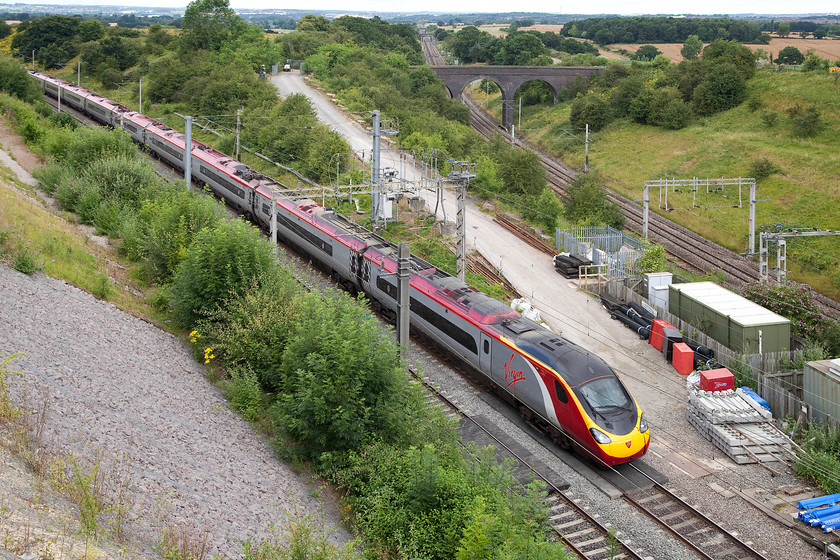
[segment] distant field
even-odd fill
[[[809,49],[813,49],[816,54],[833,62],[840,59],[840,40],[833,39],[789,38],[772,38],[769,45],[761,45],[747,44],[746,46],[754,51],[760,49],[772,53],[774,59],[785,46],[794,46],[805,55]],[[684,59],[680,53],[683,44],[675,43],[653,43],[661,52],[674,62],[679,62]],[[614,44],[609,46],[611,50],[625,49],[630,52],[635,52],[642,44]],[[602,56],[611,59],[627,59],[623,55],[601,49]]]
[[[484,25],[478,26],[479,29],[486,32],[495,37],[501,37],[506,36],[507,24]],[[541,32],[546,32],[550,31],[557,32],[563,28],[563,24],[539,24],[534,26],[518,28],[521,30],[533,30]],[[452,26],[443,26],[440,28],[451,30],[459,30],[466,26],[460,25],[453,28]]]

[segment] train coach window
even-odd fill
[[[485,340],[484,342],[483,340],[483,350],[485,354],[489,353],[490,348],[490,344],[489,341]]]
[[[555,380],[555,390],[558,400],[565,405],[568,401],[568,395],[566,390],[558,380]]]

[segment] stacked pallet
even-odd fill
[[[554,257],[554,265],[557,272],[567,278],[578,278],[579,276],[580,266],[587,266],[592,264],[592,261],[581,256],[564,253],[560,253]]]
[[[689,387],[689,405],[686,409],[687,420],[707,439],[711,441],[738,464],[771,462],[785,460],[792,454],[790,441],[772,422],[772,414],[742,390],[710,392],[700,390],[695,387]]]

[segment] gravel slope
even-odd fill
[[[162,526],[181,522],[196,535],[207,533],[210,554],[230,558],[239,557],[240,541],[250,537],[269,537],[271,524],[281,526],[287,514],[325,516],[325,505],[315,498],[321,492],[275,458],[270,447],[248,424],[228,408],[222,396],[204,377],[204,366],[192,360],[190,349],[180,340],[68,284],[39,274],[29,277],[0,264],[0,354],[21,351],[27,354],[13,365],[26,375],[8,379],[11,395],[34,406],[46,399],[49,407],[43,438],[54,450],[88,458],[101,451],[104,464],[121,457],[130,458],[130,483],[135,499],[131,513],[134,523],[130,530],[146,548],[159,539]],[[351,536],[339,527],[333,510],[325,521],[336,540],[347,541]]]

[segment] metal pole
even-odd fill
[[[397,336],[400,352],[400,357],[404,360],[408,359],[410,323],[410,255],[409,244],[405,243],[400,243],[398,247],[398,300],[399,298],[397,325]]]
[[[57,88],[57,112],[61,113],[61,92],[62,88],[60,84]]]
[[[235,159],[240,162],[240,140],[241,120],[242,108],[237,109],[236,117],[237,119],[236,123],[235,144]]]
[[[584,172],[588,172],[588,150],[589,130],[589,126],[587,123],[585,126],[585,151]]]
[[[184,161],[184,178],[188,186],[191,185],[191,162],[192,140],[192,116],[185,116],[185,138]]]
[[[521,131],[521,126],[522,106],[522,99],[520,95],[519,100],[519,104],[518,111],[519,109],[518,122],[518,127]]]
[[[749,255],[755,255],[755,250],[754,246],[755,242],[755,232],[756,218],[755,214],[756,210],[756,185],[754,182],[750,184],[750,197],[749,220],[749,237],[747,253]]]
[[[463,182],[458,185],[457,198],[458,204],[456,220],[457,232],[457,262],[456,266],[457,274],[457,278],[462,281],[465,281],[466,260],[466,243],[465,210],[466,184]]]
[[[81,61],[79,60],[77,64],[77,86],[80,86],[80,67]]]
[[[649,188],[646,182],[644,186],[643,203],[644,208],[643,211],[643,236],[646,241],[648,238],[649,208]]]
[[[35,49],[33,49],[32,52],[32,69],[34,70],[36,69],[35,56]]]
[[[371,177],[371,187],[373,218],[373,223],[378,225],[382,214],[382,207],[380,183],[380,127],[381,127],[379,110],[373,110],[373,147]]]
[[[138,112],[142,113],[142,76],[139,80],[139,110]]]
[[[514,146],[515,146],[515,127],[512,123],[511,125],[511,145]]]
[[[271,240],[273,249],[275,256],[279,256],[279,247],[277,241],[277,203],[274,197],[274,193],[272,190],[271,195],[271,205],[272,209],[271,211],[270,226]]]

